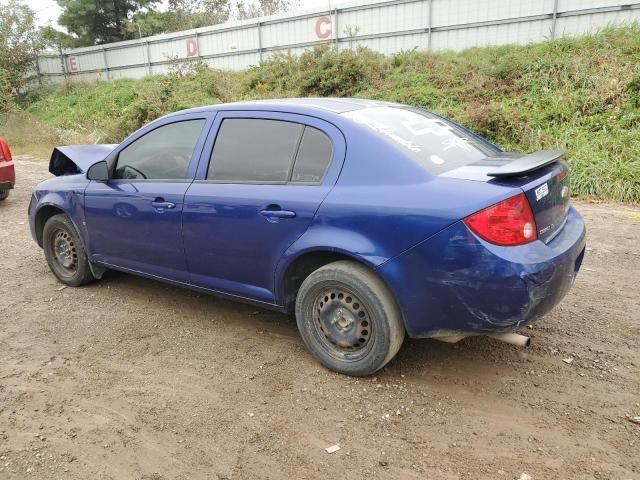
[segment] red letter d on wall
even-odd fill
[[[186,41],[186,55],[188,58],[198,56],[198,48],[197,39],[195,38],[187,38]]]

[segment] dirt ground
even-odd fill
[[[582,271],[573,289],[561,305],[526,333],[534,338],[527,351],[484,337],[469,338],[454,346],[430,340],[407,340],[397,358],[374,378],[356,379],[335,374],[318,365],[304,348],[293,318],[124,274],[109,272],[102,281],[80,289],[62,288],[49,271],[42,252],[30,238],[26,211],[32,187],[49,176],[46,163],[22,156],[17,161],[18,186],[0,209],[0,479],[279,479],[403,478],[430,479],[640,479],[640,427],[629,419],[640,414],[640,215],[637,209],[618,205],[575,202],[588,223],[588,248]],[[338,452],[329,455],[324,447],[339,444]]]

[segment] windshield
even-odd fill
[[[428,112],[417,109],[385,106],[367,108],[343,113],[343,115],[360,124],[366,126],[397,146],[406,153],[415,161],[433,174],[439,174],[478,161],[487,157],[495,155],[498,151],[455,124]]]

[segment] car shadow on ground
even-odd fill
[[[222,319],[229,329],[255,330],[256,339],[265,334],[275,342],[292,342],[304,349],[304,345],[298,332],[294,316],[280,313],[255,306],[129,274],[109,270],[100,282],[93,285],[112,290],[112,294],[126,293],[131,302],[149,304],[160,311],[181,317],[182,326],[197,327],[206,331],[211,329],[211,319]],[[390,375],[408,375],[418,372],[457,378],[480,373],[488,370],[497,374],[514,369],[510,366],[513,362],[520,363],[528,361],[530,349],[520,348],[483,336],[467,337],[454,345],[431,339],[406,339],[398,355],[383,371]]]

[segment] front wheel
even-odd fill
[[[356,376],[370,375],[383,367],[395,356],[402,344],[405,332],[400,311],[390,291],[376,274],[364,266],[352,261],[339,261],[327,265],[315,271],[305,279],[301,286],[296,299],[296,321],[302,337],[309,350],[325,367],[340,373]]]
[[[48,265],[59,281],[66,285],[76,287],[90,282],[95,279],[91,271],[88,260],[79,235],[69,217],[64,214],[59,214],[48,219],[43,229],[43,248]]]

